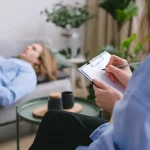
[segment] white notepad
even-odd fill
[[[111,56],[108,52],[104,51],[106,52],[104,52],[100,54],[96,57],[94,58],[90,61],[79,68],[78,69],[79,72],[81,73],[88,79],[92,82],[94,78],[95,79],[104,83],[111,86],[116,89],[122,93],[124,92],[124,89],[120,83],[113,82],[106,76],[105,71],[101,70],[105,68],[109,61]]]

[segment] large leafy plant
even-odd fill
[[[128,60],[130,62],[140,61],[139,60],[139,55],[143,49],[143,45],[142,44],[138,42],[136,34],[132,34],[132,35],[121,42],[121,31],[124,25],[129,21],[135,16],[137,15],[138,11],[138,9],[134,1],[135,0],[102,0],[104,1],[99,3],[99,7],[103,8],[106,12],[110,14],[116,23],[117,25],[117,39],[113,45],[108,45],[99,49],[101,50],[97,53],[96,52],[96,56],[100,53],[104,51],[108,51],[111,54],[113,54],[121,57]],[[95,97],[95,96],[92,83],[91,85],[90,83],[89,86],[87,88],[89,93],[88,98],[94,101]],[[130,52],[130,50],[132,46],[132,50]],[[133,70],[136,68],[130,68]],[[113,40],[116,38],[112,39]]]
[[[125,23],[132,18],[132,17],[137,15],[137,12],[138,10],[135,3],[134,4],[133,0],[104,0],[104,2],[100,3],[99,6],[106,10],[113,18],[115,20],[116,20],[117,23],[121,25]]]
[[[122,28],[126,22],[127,22],[135,16],[137,15],[138,11],[138,9],[134,1],[135,0],[104,0],[104,2],[100,3],[99,6],[108,12],[113,18],[116,22],[117,24],[118,34],[117,32],[118,37],[117,35],[117,41],[116,43],[118,44],[116,46],[119,50],[120,46],[120,42],[121,44],[120,39],[121,39],[120,36],[121,32],[120,34]]]
[[[139,56],[143,50],[145,48],[143,48],[147,40],[147,37],[145,37],[145,41],[144,39],[143,43],[141,43],[139,42],[136,34],[132,34],[132,35],[121,42],[121,51],[116,48],[115,49],[112,45],[108,45],[100,49],[100,54],[102,51],[106,51],[110,53],[111,54],[113,54],[125,59],[129,61],[127,62],[134,62],[141,61],[141,58]],[[133,67],[132,69],[134,69]]]
[[[55,5],[52,11],[51,11],[47,8],[46,7],[44,11],[42,11],[42,15],[43,13],[45,14],[47,18],[46,19],[47,22],[52,22],[57,26],[68,29],[74,28],[78,28],[83,24],[90,19],[94,17],[94,15],[90,15],[87,9],[87,6],[80,6],[79,3],[75,3],[75,5],[74,6],[70,5],[66,5],[61,2]]]

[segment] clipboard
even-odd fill
[[[105,68],[109,61],[111,56],[112,55],[105,51],[104,52],[100,54],[96,57],[91,60],[79,68],[78,67],[78,71],[84,75],[88,80],[92,82],[93,80],[94,79],[95,79],[104,83],[114,88],[119,91],[123,94],[124,93],[124,89],[121,84],[117,82],[113,82],[106,76],[105,71],[101,70]]]

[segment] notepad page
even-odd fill
[[[113,82],[106,76],[105,71],[101,70],[105,68],[109,61],[111,56],[109,53],[105,52],[101,54],[104,59],[103,60],[103,61],[94,67],[93,68],[91,64],[87,65],[82,68],[82,71],[86,73],[92,80],[95,79],[111,86],[116,89],[122,93],[124,92],[124,89],[121,84],[117,82]]]

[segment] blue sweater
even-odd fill
[[[0,57],[0,106],[9,106],[17,101],[26,95],[30,93],[35,89],[37,82],[37,78],[34,70],[30,64],[26,62],[16,58],[12,58],[6,59],[2,57]]]
[[[89,147],[83,146],[78,147],[76,150],[150,150],[150,55],[149,55],[134,73],[125,92],[122,100],[116,103],[113,114],[113,123],[111,124],[105,124],[101,126],[94,131],[91,136],[93,142]]]

